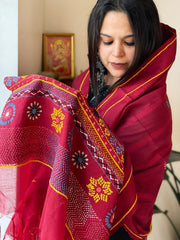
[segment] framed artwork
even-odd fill
[[[67,34],[57,33],[44,33],[43,36],[43,71],[51,72],[55,73],[54,74],[58,80],[65,79],[73,79],[74,77],[74,34],[72,33]]]

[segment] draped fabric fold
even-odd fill
[[[34,75],[29,75],[21,77],[5,77],[5,84],[12,92],[5,106],[0,119],[0,217],[14,213],[6,232],[4,239],[28,240],[32,239],[75,240],[108,240],[111,233],[110,229],[120,226],[124,220],[135,211],[137,198],[132,173],[132,167],[130,159],[122,143],[107,127],[101,117],[89,107],[83,94],[55,80],[44,76]]]

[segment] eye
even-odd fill
[[[133,40],[133,42],[129,42],[125,41],[124,43],[128,46],[134,46],[135,44]]]
[[[112,41],[103,41],[103,44],[108,45],[110,45],[114,42]]]

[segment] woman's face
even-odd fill
[[[100,58],[103,64],[106,68],[108,72],[106,80],[106,84],[111,85],[121,78],[126,72],[130,66],[133,60],[135,52],[134,35],[127,16],[124,12],[109,11],[105,16],[101,28],[100,33],[100,37],[99,46],[98,50]]]

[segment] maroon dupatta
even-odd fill
[[[88,105],[83,95],[79,92],[55,80],[40,75],[30,75],[22,77],[5,77],[5,84],[12,92],[5,106],[0,119],[0,207],[1,216],[14,212],[5,235],[11,239],[26,240],[34,239],[49,240],[84,240],[109,240],[111,226],[118,226],[123,219],[134,212],[137,198],[132,175],[132,167],[128,156],[121,142],[109,131],[104,122]]]

